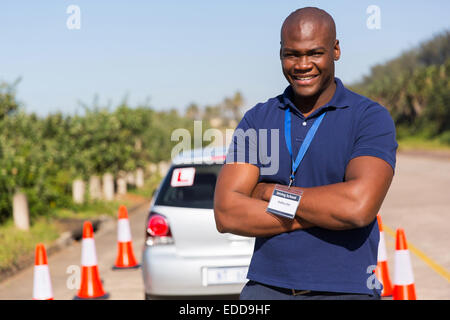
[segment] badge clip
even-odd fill
[[[292,185],[294,180],[293,173],[290,177],[288,188],[289,190]]]

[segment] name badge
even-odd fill
[[[268,206],[266,210],[267,212],[287,218],[292,219],[294,218],[299,204],[302,196],[302,191],[290,189],[286,186],[279,185],[275,185],[275,187]]]

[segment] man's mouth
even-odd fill
[[[303,85],[310,84],[313,80],[319,76],[319,74],[315,74],[317,75],[306,75],[292,76],[293,80],[297,83],[301,85]]]

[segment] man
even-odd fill
[[[283,94],[257,105],[246,113],[235,132],[226,161],[217,180],[214,203],[216,225],[219,232],[256,237],[254,251],[247,277],[249,281],[241,292],[241,299],[380,299],[381,285],[373,280],[372,269],[376,266],[379,235],[376,217],[393,178],[397,145],[395,138],[395,126],[387,110],[378,104],[345,88],[340,80],[334,77],[334,63],[341,55],[334,22],[331,16],[321,9],[308,7],[295,11],[284,21],[281,32],[280,58],[283,72],[289,84]],[[280,193],[295,198],[294,207],[279,199]],[[264,155],[264,150],[269,150],[271,162]],[[273,198],[282,209],[269,202]]]

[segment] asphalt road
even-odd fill
[[[399,154],[397,158],[397,170],[389,192],[384,202],[380,212],[385,228],[388,258],[391,279],[393,281],[395,241],[394,237],[395,229],[400,227],[404,229],[410,248],[413,271],[418,299],[450,299],[450,234],[448,230],[450,226],[450,159]],[[144,299],[144,292],[141,269],[113,271],[111,268],[115,260],[117,243],[116,222],[113,221],[101,228],[95,235],[96,248],[100,273],[105,291],[109,293],[111,300]],[[48,259],[55,299],[72,299],[78,290],[73,287],[74,271],[80,265],[81,253],[81,243],[75,241],[74,244],[53,255]],[[0,299],[31,299],[33,282],[33,266],[0,283]],[[144,226],[149,204],[146,203],[129,215],[135,255],[141,261],[144,238]]]
[[[394,179],[380,211],[384,225],[390,275],[393,281],[395,242],[394,233],[397,228],[404,228],[409,247],[416,289],[417,299],[450,299],[450,234],[449,230],[450,224],[450,158],[432,158],[421,156],[415,156],[400,154],[397,157],[397,167]]]

